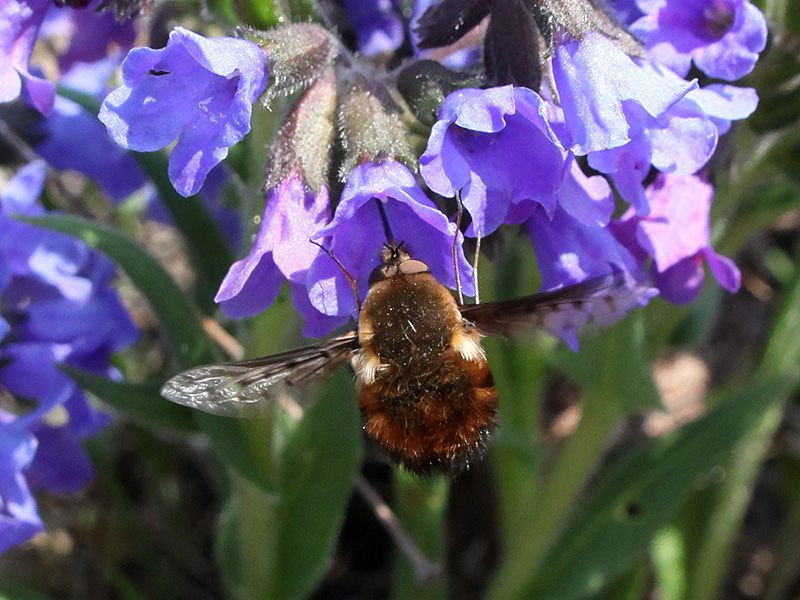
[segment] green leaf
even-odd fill
[[[263,448],[269,445],[271,433],[271,422],[266,419],[239,419],[196,411],[195,418],[203,431],[209,438],[218,457],[235,470],[249,482],[266,491],[274,489],[274,482],[271,481],[265,464]]]
[[[288,0],[288,4],[291,12],[293,22],[305,22],[312,21],[318,23],[323,23],[323,20],[318,9],[316,0]]]
[[[249,25],[258,29],[266,30],[277,26],[283,23],[286,19],[281,8],[276,0],[232,0],[234,10],[242,24]]]
[[[362,450],[361,418],[349,375],[340,371],[327,389],[327,394],[319,399],[306,413],[284,450],[280,465],[282,492],[279,508],[280,520],[280,550],[275,586],[275,599],[305,598],[328,567],[345,510],[360,463]]]
[[[420,477],[399,468],[394,477],[394,510],[407,535],[414,541],[420,551],[430,563],[429,568],[435,566],[438,571],[445,562],[448,498],[453,486],[459,485],[444,477]],[[438,575],[429,580],[415,569],[407,557],[398,556],[394,566],[392,593],[392,600],[436,600],[447,598],[445,577]],[[457,480],[463,481],[462,475]]]
[[[53,600],[50,596],[37,591],[33,590],[18,582],[10,581],[7,577],[0,580],[0,600]]]
[[[112,380],[106,377],[61,364],[61,369],[68,375],[83,389],[93,394],[105,404],[133,419],[151,425],[167,427],[184,431],[196,431],[194,420],[194,412],[190,409],[167,401],[159,395],[160,383],[133,383]]]
[[[225,587],[230,593],[230,598],[239,598],[243,596],[238,592],[243,576],[243,562],[239,548],[239,521],[238,517],[239,509],[239,498],[237,494],[231,494],[228,498],[219,515],[217,521],[216,535],[214,553]],[[234,481],[234,488],[240,482]]]
[[[581,349],[576,353],[565,348],[557,353],[560,368],[583,387],[582,415],[577,428],[566,440],[537,483],[524,491],[519,488],[526,475],[518,475],[504,466],[497,470],[502,477],[499,481],[505,512],[511,504],[516,506],[506,517],[513,516],[506,530],[507,557],[494,583],[492,595],[495,599],[512,597],[531,580],[532,573],[547,563],[546,553],[557,539],[566,519],[586,485],[586,481],[595,471],[610,437],[622,418],[635,411],[659,405],[656,391],[647,369],[647,356],[642,339],[640,315],[630,315],[620,322],[606,329],[581,338]],[[527,507],[511,495],[522,495]]]
[[[765,350],[760,368],[761,372],[768,374],[796,373],[800,367],[800,320],[798,316],[800,312],[800,270],[791,288],[783,300],[779,316],[773,328]]]
[[[718,404],[702,418],[685,426],[670,437],[653,440],[646,446],[630,451],[603,476],[576,512],[528,585],[517,594],[517,598],[558,599],[576,598],[598,591],[611,579],[628,568],[645,549],[652,536],[671,520],[700,475],[725,462],[739,440],[757,426],[766,411],[785,400],[796,383],[794,377],[759,378]]]
[[[70,235],[105,254],[120,266],[146,298],[165,329],[173,354],[181,367],[188,368],[211,360],[209,346],[196,309],[167,272],[147,251],[132,239],[106,225],[69,215],[49,214],[39,217],[15,217],[24,222]]]
[[[681,530],[676,527],[666,527],[656,534],[651,543],[651,552],[655,577],[660,597],[664,600],[681,600],[684,596],[687,585],[687,572],[686,541]]]

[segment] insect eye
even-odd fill
[[[413,259],[407,259],[398,265],[398,271],[402,274],[413,274],[430,272],[430,269],[427,264],[419,260]]]
[[[373,270],[369,278],[369,285],[371,286],[376,283],[382,281],[398,274],[398,269],[396,265],[390,264],[382,264]]]

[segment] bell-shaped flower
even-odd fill
[[[437,121],[432,130],[425,153],[420,157],[420,173],[429,187],[439,194],[450,198],[460,193],[461,201],[473,220],[467,235],[488,235],[504,223],[524,221],[533,211],[537,203],[542,205],[549,214],[554,208],[554,193],[561,185],[569,164],[569,157],[549,125],[547,107],[539,95],[529,89],[508,86],[484,90],[464,89],[450,94],[439,108]]]
[[[121,146],[134,151],[153,151],[166,147],[178,138],[169,159],[169,177],[177,191],[185,197],[197,193],[209,171],[227,156],[229,147],[237,143],[249,132],[252,105],[264,90],[267,82],[264,53],[258,45],[247,40],[230,38],[208,39],[178,26],[170,34],[168,43],[164,49],[134,48],[123,63],[123,85],[110,93],[103,102],[99,116],[113,139]]]
[[[29,399],[35,405],[17,414],[0,410],[0,551],[23,541],[42,529],[30,491],[39,487],[58,492],[74,491],[86,484],[92,474],[90,463],[80,441],[108,424],[109,417],[93,408],[83,392],[58,366],[62,364],[110,377],[118,377],[119,373],[109,365],[109,356],[133,343],[139,335],[116,292],[109,285],[117,271],[110,261],[72,237],[35,227],[12,218],[13,214],[31,216],[45,213],[38,200],[45,178],[44,164],[36,161],[21,169],[0,193],[0,335],[0,388],[16,397]],[[44,422],[42,417],[57,407],[63,412],[63,423]]]
[[[747,0],[639,0],[638,6],[645,14],[631,25],[630,29],[645,45],[652,58],[683,77],[688,73],[693,63],[710,77],[732,81],[741,78],[752,70],[767,41],[767,27],[765,18],[761,11]]]
[[[356,33],[358,49],[364,56],[371,57],[398,49],[403,43],[405,35],[403,21],[397,10],[400,0],[344,0],[344,4]]]
[[[582,40],[566,39],[557,45],[552,65],[553,77],[569,138],[564,143],[578,155],[620,147],[631,141],[631,129],[644,119],[657,119],[697,85],[681,80],[669,80],[646,68],[628,55],[610,40],[601,34],[589,31]]]
[[[331,223],[316,234],[315,238],[323,242],[358,284],[360,298],[364,298],[368,290],[369,275],[380,263],[380,253],[384,244],[403,242],[411,256],[426,263],[437,280],[448,287],[455,288],[456,284],[452,252],[454,240],[457,247],[462,290],[467,295],[473,295],[472,270],[463,253],[461,233],[456,234],[456,228],[425,194],[413,174],[398,161],[388,160],[381,162],[367,162],[358,166],[350,175]],[[307,286],[311,303],[321,314],[333,316],[349,316],[355,314],[356,304],[353,292],[343,272],[330,256],[321,253],[315,260],[308,274]]]
[[[37,439],[28,430],[24,421],[0,409],[0,555],[9,549],[31,538],[36,534],[44,530],[44,524],[38,514],[36,503],[25,476],[25,472],[33,461],[37,448]]]
[[[321,250],[311,242],[311,238],[330,221],[330,204],[327,186],[314,193],[298,173],[293,173],[277,186],[268,190],[264,212],[252,249],[248,255],[231,266],[215,298],[227,316],[234,318],[252,316],[266,309],[276,298],[284,280],[297,284],[305,284],[306,273]]]
[[[596,303],[591,296],[580,304],[555,312],[545,323],[545,329],[564,339],[573,350],[577,350],[578,344],[577,334],[581,326],[589,320],[610,324],[620,319],[632,309],[646,304],[658,292],[647,284],[646,276],[632,255],[614,236],[608,227],[582,222],[571,215],[559,205],[551,217],[539,206],[524,225],[533,243],[542,279],[542,291],[554,290],[598,277],[612,276],[608,288],[597,292]],[[574,202],[597,202],[587,194],[583,195],[576,188],[572,192],[582,196]]]
[[[713,194],[713,186],[698,176],[682,176],[662,174],[646,189],[651,212],[645,217],[635,215],[631,209],[618,221],[612,224],[612,229],[617,238],[634,254],[643,266],[652,261],[650,271],[651,277],[665,299],[676,304],[685,304],[692,301],[699,293],[704,280],[703,262],[707,263],[712,274],[726,290],[734,292],[739,289],[741,277],[739,270],[733,261],[716,253],[710,245],[709,215]]]
[[[52,110],[55,93],[55,87],[53,83],[32,74],[29,69],[30,58],[42,24],[49,8],[53,5],[51,0],[4,0],[0,5],[0,102],[12,101],[20,96],[43,114],[49,115]]]

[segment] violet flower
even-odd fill
[[[170,34],[169,40],[165,49],[134,48],[123,63],[123,86],[111,92],[103,103],[99,115],[114,140],[127,149],[139,151],[154,151],[165,147],[178,138],[169,160],[169,176],[176,190],[185,197],[197,193],[209,171],[227,156],[228,148],[241,140],[250,129],[252,104],[264,90],[267,82],[264,53],[258,45],[246,40],[230,38],[208,39],[178,26]]]
[[[601,34],[589,31],[582,40],[566,39],[557,45],[552,67],[555,85],[564,115],[563,119],[570,136],[567,145],[578,155],[622,146],[631,141],[630,128],[642,119],[658,118],[697,85],[693,83],[666,79],[638,64],[611,41]]]
[[[149,179],[132,156],[109,138],[105,128],[95,115],[87,112],[82,106],[57,94],[52,115],[42,123],[43,138],[34,148],[52,167],[63,170],[74,170],[91,179],[110,200],[117,204],[129,198],[133,193],[140,192],[147,198],[149,217],[160,222],[172,224],[172,220]],[[241,240],[241,221],[238,215],[219,201],[223,190],[230,179],[230,172],[223,166],[217,166],[209,173],[199,195],[223,231],[231,247],[238,248]],[[118,56],[89,63],[78,63],[61,77],[61,86],[101,98],[108,93],[105,83],[122,60]]]
[[[135,20],[130,18],[122,22],[118,21],[113,10],[96,11],[101,1],[93,1],[83,10],[62,10],[56,12],[65,13],[65,21],[59,28],[61,34],[66,34],[69,38],[69,46],[58,58],[60,73],[65,73],[81,63],[92,63],[109,59],[128,52],[135,42],[136,35]],[[48,20],[44,24],[42,35],[45,36],[49,33]]]
[[[405,35],[403,21],[396,9],[400,2],[399,0],[344,0],[344,4],[357,35],[358,50],[365,56],[371,57],[398,49],[403,43]]]
[[[268,190],[264,212],[254,244],[248,256],[232,265],[221,285],[215,299],[228,317],[239,318],[254,315],[266,309],[276,298],[284,280],[302,287],[306,282],[307,270],[322,251],[309,240],[330,220],[330,205],[327,187],[313,193],[297,172],[293,173],[277,186]],[[304,314],[308,313],[308,302],[294,294],[295,304]]]
[[[750,72],[766,44],[767,36],[766,20],[761,12],[747,0],[639,0],[638,6],[646,14],[631,25],[630,29],[645,45],[650,56],[655,60],[671,69],[681,76],[685,76],[693,63],[710,77],[728,80],[737,80]]]
[[[637,216],[630,210],[612,226],[615,235],[636,257],[640,264],[644,266],[652,259],[650,274],[664,299],[676,304],[685,304],[692,301],[699,294],[704,278],[702,262],[707,263],[711,272],[723,288],[731,292],[739,290],[741,275],[733,261],[716,253],[710,245],[709,236],[709,215],[713,194],[713,186],[698,176],[680,176],[663,174],[646,190],[652,212],[646,217]]]
[[[331,224],[315,233],[316,240],[327,240],[326,246],[337,258],[358,283],[360,298],[364,298],[368,289],[368,279],[373,269],[380,264],[380,251],[385,243],[404,242],[411,255],[425,261],[438,281],[451,288],[456,287],[452,255],[452,248],[456,233],[455,227],[424,193],[413,174],[399,162],[389,160],[382,162],[367,162],[358,166],[349,176]],[[349,317],[355,313],[356,306],[352,291],[339,267],[327,254],[319,254],[308,271],[307,287],[311,304],[324,315]],[[462,238],[459,232],[457,242],[462,290],[466,295],[473,295],[471,267],[463,255]]]
[[[590,303],[576,310],[557,311],[545,325],[550,332],[563,338],[573,350],[577,350],[577,333],[580,327],[591,318],[604,324],[609,324],[621,318],[635,307],[644,305],[658,292],[647,284],[646,276],[633,256],[614,236],[607,226],[613,207],[613,196],[609,186],[601,176],[585,177],[576,164],[557,195],[557,205],[551,216],[539,205],[524,224],[534,245],[542,280],[542,290],[551,290],[579,283],[592,278],[617,273],[622,283],[614,292],[615,301],[612,305],[604,302]]]
[[[16,418],[0,409],[0,555],[9,549],[26,541],[44,529],[44,524],[38,514],[36,503],[24,474],[33,461],[37,448],[37,440],[28,430],[24,418]]]
[[[51,0],[4,0],[0,5],[0,103],[14,100],[20,96],[43,114],[49,115],[52,110],[56,87],[49,81],[31,74],[29,67],[32,51],[48,9],[52,6]]]
[[[555,207],[553,194],[560,186],[569,164],[568,156],[549,124],[547,108],[543,100],[529,89],[508,86],[484,90],[466,89],[451,93],[439,108],[437,121],[432,130],[426,150],[420,158],[420,173],[429,187],[439,194],[450,198],[460,191],[462,203],[473,221],[467,234],[484,236],[494,232],[501,223],[522,223],[532,212],[538,202],[550,214]]]
[[[110,355],[134,343],[139,334],[110,284],[116,272],[112,263],[80,242],[65,235],[40,229],[11,218],[11,214],[34,216],[45,213],[37,201],[44,182],[44,164],[38,161],[22,168],[0,193],[0,284],[0,314],[3,318],[5,334],[0,343],[0,389],[17,397],[33,400],[36,406],[18,415],[5,411],[0,414],[0,551],[23,541],[42,529],[30,491],[40,488],[61,492],[72,492],[83,486],[92,475],[91,465],[79,440],[95,433],[107,424],[108,417],[92,408],[84,394],[57,366],[61,363],[111,377],[120,375],[107,363]],[[43,417],[57,407],[63,412],[63,423],[46,422]]]

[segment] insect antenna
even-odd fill
[[[391,243],[395,239],[392,233],[390,225],[382,202],[377,198],[375,198],[381,218],[383,226],[385,238],[387,243]]]
[[[452,252],[454,268],[458,294],[459,304],[463,305],[464,301],[457,255],[457,237],[461,227],[463,211],[463,206],[460,195],[460,190],[456,190],[455,198],[457,202],[456,231],[453,239]],[[475,292],[474,303],[480,305],[480,296],[478,280],[478,266],[480,253],[481,239],[481,235],[478,231],[476,234],[476,244],[473,265],[473,284]]]
[[[345,266],[341,262],[333,253],[332,251],[324,247],[318,242],[312,239],[308,240],[313,244],[318,247],[324,252],[336,263],[343,273],[347,281],[350,286],[355,298],[359,314],[361,310],[361,302],[357,282],[347,270]]]

